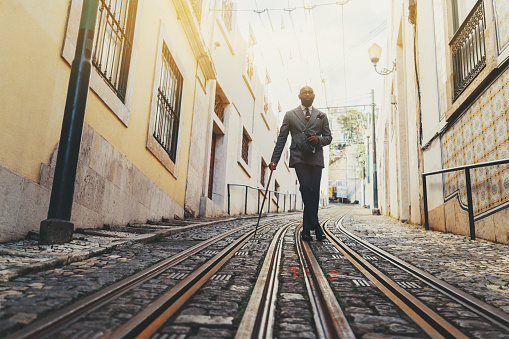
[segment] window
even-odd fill
[[[222,17],[226,28],[230,31],[232,30],[232,19],[233,5],[233,1],[231,0],[223,0],[222,3]]]
[[[198,23],[199,25],[201,21],[202,9],[202,0],[191,0],[192,8]]]
[[[245,130],[243,131],[242,144],[242,152],[241,156],[245,163],[248,164],[249,148],[250,139]]]
[[[268,167],[266,163],[262,158],[261,160],[261,171],[260,182],[262,186],[265,186],[265,176],[267,168]]]
[[[250,34],[247,47],[246,71],[246,72],[250,80],[252,80],[254,73],[254,46],[256,43],[256,41],[253,34]]]
[[[478,0],[452,0],[453,22],[454,32],[456,32],[459,28],[470,12],[473,8],[477,1]]]
[[[224,123],[224,118],[225,106],[226,104],[223,100],[219,94],[216,94],[215,100],[214,111],[215,113],[221,121],[222,122]]]
[[[177,146],[181,102],[183,82],[183,78],[175,62],[166,45],[163,42],[162,57],[162,64],[161,71],[157,93],[157,102],[155,118],[155,125],[153,135],[155,138],[168,154],[171,160],[175,163]]]
[[[265,80],[264,95],[264,112],[267,113],[269,104],[269,85],[271,81],[271,80],[267,71],[266,74]]]
[[[100,0],[96,24],[94,41],[95,45],[92,57],[92,62],[98,72],[109,85],[123,103],[125,103],[131,55],[137,6],[137,0]]]

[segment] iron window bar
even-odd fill
[[[424,205],[425,217],[425,229],[429,231],[429,218],[428,213],[427,194],[426,177],[432,175],[441,174],[449,172],[460,171],[464,169],[465,173],[467,196],[467,206],[468,210],[469,222],[470,236],[471,240],[475,240],[475,223],[473,211],[473,204],[471,182],[470,170],[473,169],[482,167],[500,165],[505,164],[509,164],[509,158],[494,161],[486,162],[454,167],[431,172],[424,173],[422,174],[423,190]]]
[[[227,184],[228,211],[228,215],[230,215],[230,187],[245,187],[244,208],[244,214],[247,214],[248,196],[248,190],[250,189],[258,191],[258,201],[257,214],[261,213],[260,212],[260,197],[264,195],[265,189],[261,188],[257,188],[246,185],[240,184]],[[269,202],[270,202],[270,197],[271,193],[274,193],[276,200],[276,213],[279,213],[279,196],[283,196],[283,212],[286,211],[286,197],[289,196],[289,207],[288,211],[296,210],[296,194],[286,193],[281,193],[278,191],[267,190],[268,198]],[[271,212],[270,211],[270,203],[268,203],[267,206],[267,213]],[[294,205],[292,210],[292,196],[294,197],[293,202]]]
[[[122,102],[125,102],[132,46],[137,5],[137,0],[100,0],[97,16],[95,43],[92,58],[92,63],[98,72],[117,95]]]
[[[456,100],[486,65],[485,37],[484,32],[486,27],[483,0],[478,0],[471,11],[466,18],[449,43],[452,55],[453,75],[454,90],[453,93],[453,101]]]
[[[220,95],[216,95],[215,100],[214,111],[220,120],[220,121],[224,123],[224,119],[225,109],[226,103],[224,102],[223,101]]]
[[[177,66],[166,45],[163,43],[163,52],[162,63],[159,86],[157,93],[157,107],[155,117],[155,126],[153,136],[167,153],[172,161],[176,162],[176,155],[180,114],[181,101],[183,84],[183,78]]]
[[[248,164],[249,148],[249,143],[250,141],[248,137],[244,131],[242,141],[242,151],[241,156],[247,165]]]

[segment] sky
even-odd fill
[[[383,52],[386,48],[386,39],[390,0],[340,0],[336,1],[326,0],[310,0],[315,7],[306,11],[313,14],[317,41],[316,46],[307,46],[305,42],[307,32],[291,32],[300,40],[298,48],[305,50],[309,48],[319,49],[320,65],[312,71],[320,69],[321,77],[326,79],[327,98],[328,106],[357,105],[371,104],[370,90],[375,89],[375,102],[379,104],[383,86],[383,76],[376,73],[369,59],[367,50],[374,42],[382,47],[382,57],[378,65],[378,69],[389,66]],[[291,25],[288,19],[288,12],[280,9],[296,8],[294,18],[299,18],[298,11],[302,13],[307,10],[301,8],[305,5],[303,0],[238,0],[237,9],[243,19],[238,23],[245,32],[246,24],[241,21],[248,20],[258,39],[269,39],[271,45],[282,44],[271,31],[271,26],[281,27],[283,21],[285,26]],[[318,106],[323,107],[327,106],[325,102],[315,102]],[[257,9],[259,13],[253,12]]]

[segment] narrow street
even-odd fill
[[[180,285],[224,249],[253,230],[256,218],[235,218],[189,222],[137,225],[113,231],[87,230],[75,234],[75,240],[65,245],[41,246],[32,241],[3,244],[0,248],[4,284],[0,287],[1,327],[2,338],[74,338],[133,337],[157,317],[146,312],[155,305],[175,307],[148,337],[155,338],[233,338],[249,317],[254,317],[249,307],[260,276],[265,270],[262,265],[278,230],[284,230],[275,286],[274,314],[263,328],[270,328],[274,338],[322,338],[320,318],[310,303],[314,298],[309,289],[314,283],[313,274],[323,274],[331,288],[352,333],[359,338],[381,338],[399,336],[422,338],[435,337],[378,287],[379,283],[350,262],[331,240],[305,242],[320,265],[321,272],[311,274],[302,264],[296,245],[299,214],[270,214],[262,218],[256,237],[248,240],[198,286],[190,289],[189,296],[177,303],[171,298]],[[418,226],[403,224],[387,217],[371,215],[368,210],[356,206],[334,205],[320,210],[320,218],[333,235],[444,320],[458,332],[472,338],[500,338],[508,336],[509,278],[506,271],[509,260],[509,251],[506,246],[479,240],[472,241],[465,237],[424,230]],[[427,283],[391,264],[374,252],[359,244],[349,234],[360,237],[378,248],[471,296],[473,300],[502,318],[490,321],[462,301],[442,295]],[[111,296],[103,296],[119,283],[124,285]],[[151,269],[147,276],[133,282],[133,277]],[[210,240],[209,244],[192,252],[193,248]],[[156,301],[165,295],[170,302]],[[128,325],[139,318],[139,326]],[[147,234],[134,233],[144,228]],[[259,300],[268,297],[265,290]],[[155,310],[159,317],[165,310]]]

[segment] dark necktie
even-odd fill
[[[310,109],[306,107],[305,112],[305,118],[308,119],[309,119],[311,115],[309,110]]]

